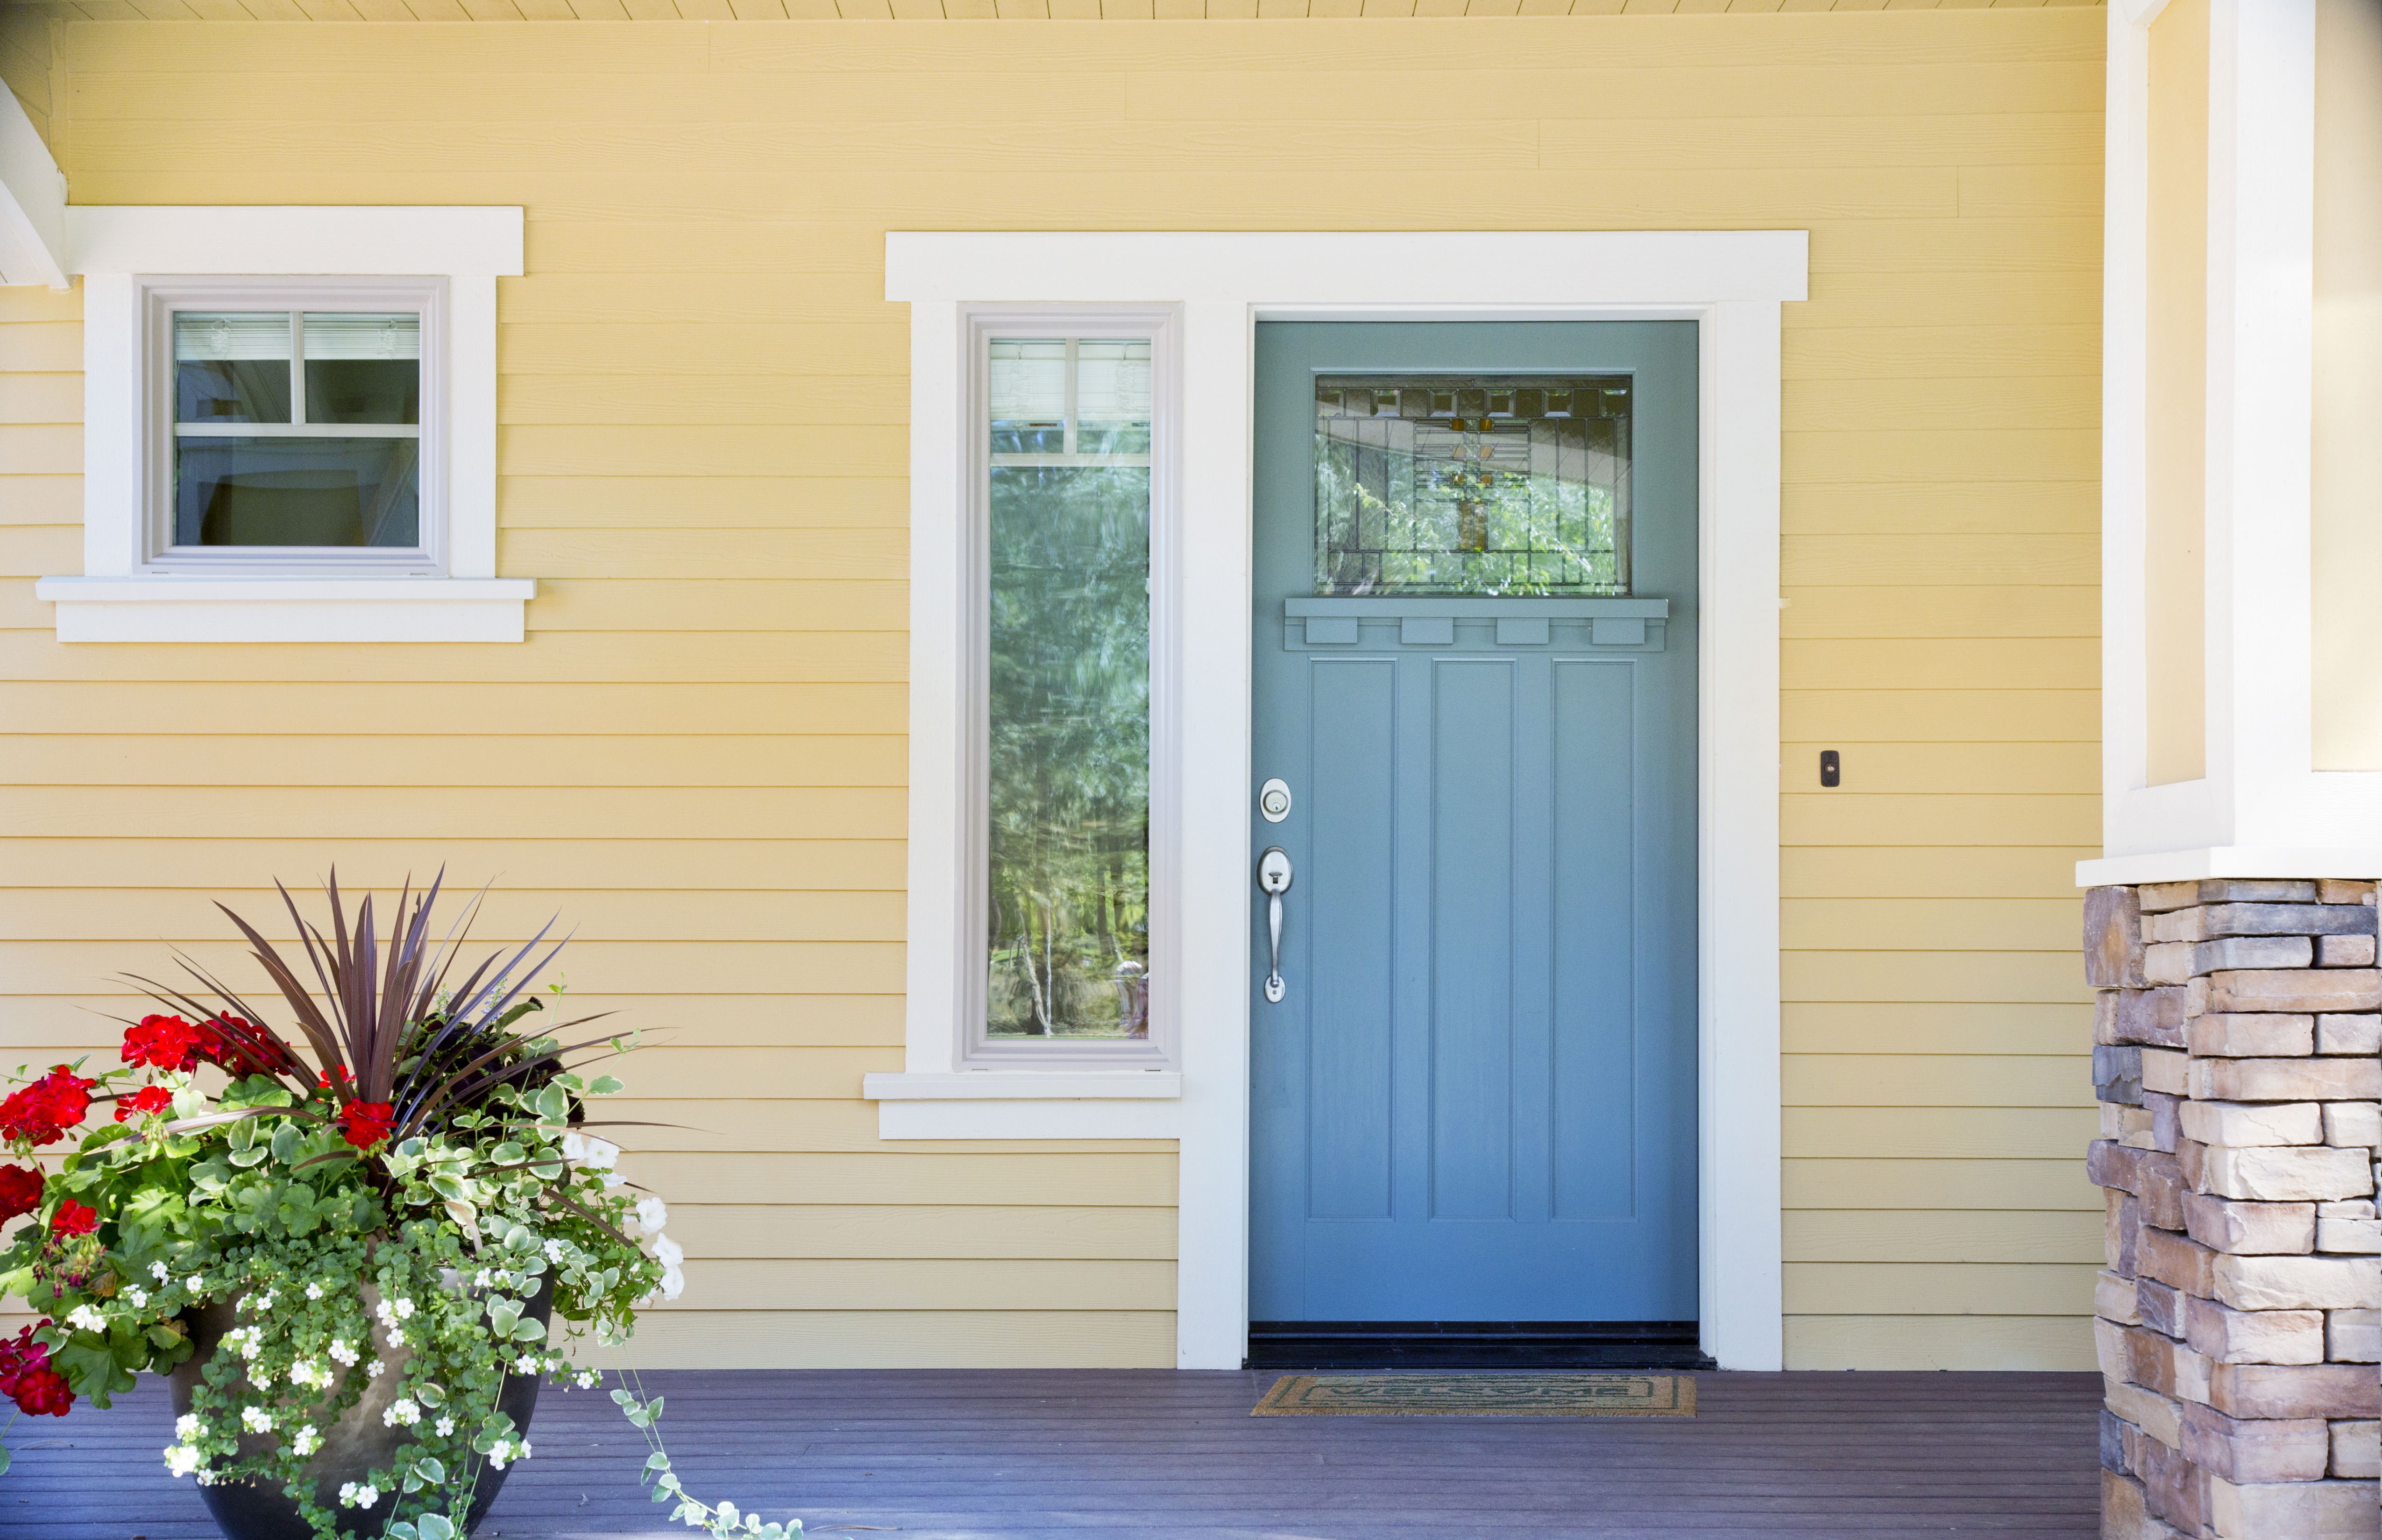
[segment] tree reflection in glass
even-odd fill
[[[988,1037],[1136,1040],[1148,1035],[1150,345],[1146,339],[995,339],[989,346]]]
[[[1316,593],[1332,595],[1412,594],[1608,595],[1629,593],[1630,379],[1626,375],[1516,377],[1387,375],[1318,379],[1316,432]]]

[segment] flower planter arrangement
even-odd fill
[[[582,1021],[533,1033],[561,986],[535,987],[561,944],[538,937],[462,972],[460,934],[435,939],[429,923],[440,885],[403,896],[385,943],[367,896],[350,921],[333,876],[327,937],[283,894],[301,940],[289,957],[232,911],[292,1031],[186,959],[190,990],[135,980],[164,1010],[128,1025],[117,1067],[56,1066],[0,1099],[0,1138],[18,1158],[49,1149],[106,1113],[60,1161],[0,1167],[0,1221],[31,1215],[0,1257],[0,1287],[48,1318],[0,1341],[0,1389],[23,1415],[64,1415],[80,1397],[104,1408],[144,1370],[172,1375],[178,1419],[166,1469],[198,1481],[215,1520],[234,1540],[457,1539],[480,1520],[510,1466],[533,1454],[526,1424],[541,1381],[599,1382],[562,1351],[572,1338],[614,1346],[632,1336],[641,1304],[679,1293],[681,1252],[662,1232],[665,1205],[620,1180],[614,1144],[587,1133],[589,1105],[623,1088],[570,1056],[625,1053],[633,1039],[560,1040]],[[661,1405],[623,1379],[611,1396],[646,1437],[645,1481],[679,1521],[715,1534],[791,1538],[800,1523],[769,1524],[686,1495],[657,1439]]]

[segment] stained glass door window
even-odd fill
[[[1629,593],[1630,378],[1627,376],[1322,376],[1316,383],[1315,593],[1321,595],[1407,594],[1618,595]]]

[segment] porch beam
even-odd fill
[[[11,91],[0,88],[0,286],[41,284],[61,290],[71,287],[64,247],[67,182],[21,104]]]

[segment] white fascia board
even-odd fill
[[[534,579],[351,578],[227,578],[148,575],[117,577],[46,577],[35,581],[36,598],[56,604],[57,640],[65,642],[520,642],[525,639],[525,607],[536,592]]]
[[[2077,886],[2129,886],[2213,878],[2253,879],[2302,879],[2327,878],[2368,880],[2382,876],[2382,845],[2363,848],[2314,847],[2222,846],[2078,862],[2075,878]]]
[[[66,248],[73,272],[190,275],[398,275],[518,276],[523,273],[523,211],[518,206],[74,206],[65,210]]]
[[[887,296],[896,301],[1069,303],[1223,300],[1258,303],[1262,309],[1320,305],[1341,316],[1366,305],[1400,312],[1450,304],[1493,287],[1496,307],[1695,307],[1731,301],[1788,301],[1807,299],[1808,233],[1800,230],[1770,231],[1295,233],[1201,233],[892,232],[887,237]]]
[[[42,284],[64,289],[70,282],[64,258],[67,183],[14,92],[0,86],[0,285]]]

